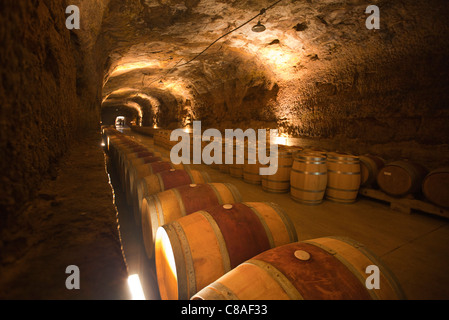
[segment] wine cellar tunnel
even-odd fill
[[[445,0],[330,0],[326,1],[306,0],[163,0],[42,0],[0,2],[1,115],[0,254],[0,299],[132,299],[129,287],[131,276],[138,275],[146,300],[239,298],[244,300],[271,299],[275,291],[281,299],[449,299],[449,68],[448,7]],[[257,163],[205,163],[212,151],[253,151],[267,155],[272,145],[277,146],[277,173],[267,176],[259,174],[265,164]],[[172,132],[188,139],[191,155],[182,155],[184,163],[173,161],[170,152],[179,142],[169,140]],[[225,149],[227,130],[255,131],[259,143],[236,139]],[[381,268],[381,289],[366,288],[366,268],[371,265]],[[265,266],[275,266],[289,284],[287,288],[275,283]],[[224,141],[215,136],[208,149],[206,141],[193,138],[212,128]],[[164,204],[171,191],[182,204],[172,204]],[[194,243],[213,243],[216,235],[217,248],[194,247]],[[73,266],[79,271],[79,289],[70,271]],[[314,276],[327,285],[308,282]],[[238,249],[232,238],[242,239]],[[265,128],[266,137],[256,133]],[[259,280],[244,284],[245,278]],[[157,216],[166,210],[168,217]],[[264,295],[265,286],[272,288]]]

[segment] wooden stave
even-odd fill
[[[178,296],[174,297],[167,293],[166,286],[162,282],[166,280],[158,272],[158,280],[162,298],[188,299],[196,292],[198,287],[204,286],[213,281],[208,272],[213,272],[218,276],[230,271],[234,267],[232,263],[232,254],[226,251],[229,247],[229,243],[225,242],[223,234],[216,221],[207,211],[203,211],[197,212],[159,228],[157,232],[155,253],[157,269],[164,268],[165,261],[159,258],[164,254],[158,244],[158,239],[162,239],[162,234],[171,233],[170,237],[174,236],[178,238],[172,242],[175,247],[173,251],[177,252],[177,265],[178,278],[184,281],[179,281],[176,290]],[[181,235],[186,233],[180,230],[180,225],[187,219],[197,219],[202,222],[209,229],[207,235],[202,231],[202,235],[206,240],[205,242],[211,245],[212,249],[207,251],[208,255],[215,257],[210,263],[216,266],[207,272],[199,272],[201,263],[204,259],[197,257],[189,257],[189,254],[199,254],[197,249],[192,251],[188,244],[191,241],[188,236]],[[278,213],[277,221],[272,223],[269,227],[275,229],[277,224],[285,227],[281,235],[278,231],[270,242],[272,244],[280,245],[294,241],[297,237],[296,231],[293,225],[289,219],[277,205],[272,204],[271,210]],[[266,203],[243,203],[238,205],[246,205],[253,206],[254,204],[270,206]],[[234,235],[234,242],[242,245],[242,237],[238,237]],[[206,237],[213,233],[217,237],[215,242]],[[203,278],[197,279],[194,273],[201,274]],[[192,231],[187,230],[188,233],[192,234]],[[256,215],[260,220],[260,216],[256,214]],[[206,269],[211,265],[206,265]],[[239,250],[233,250],[234,253]],[[202,230],[206,230],[204,226]]]
[[[139,180],[137,183],[136,193],[133,200],[133,205],[134,215],[137,223],[140,224],[141,216],[142,202],[144,198],[150,195],[170,189],[173,187],[178,187],[184,185],[208,183],[212,181],[206,171],[192,170],[181,170],[171,169],[170,171],[162,172],[152,175],[147,176]],[[166,186],[164,183],[164,176],[170,173],[176,175],[181,175],[180,179],[182,181],[173,186]],[[148,186],[150,183],[150,189]]]
[[[170,189],[150,195],[142,200],[141,223],[145,250],[148,258],[152,259],[154,252],[154,241],[158,227],[164,225],[191,213],[217,205],[222,205],[227,203],[231,203],[241,202],[241,197],[240,193],[236,187],[229,183],[206,183],[204,184],[192,184]],[[184,199],[190,188],[196,188],[195,193],[204,190],[210,195],[208,204],[204,203],[205,199],[203,194],[201,199],[195,198],[195,204],[186,206]]]
[[[290,178],[290,195],[292,199],[303,204],[314,205],[320,204],[324,198],[327,182],[327,176],[326,157],[320,153],[304,152],[297,153],[292,166]],[[300,188],[297,181],[294,180],[297,174],[301,177],[312,179],[315,178],[312,182],[320,187],[317,188]],[[303,170],[299,170],[303,164],[313,166],[310,168],[307,167]],[[300,178],[298,182],[303,182]]]
[[[241,264],[237,267],[203,289],[193,296],[191,300],[301,300],[305,299],[320,300],[354,300],[358,299],[381,300],[401,300],[406,298],[401,286],[395,276],[381,260],[363,245],[347,238],[339,237],[325,237],[292,243],[266,251]],[[372,290],[366,288],[366,281],[370,274],[365,272],[368,265],[375,265],[379,267],[380,273],[380,289]],[[302,260],[294,257],[296,251],[310,251],[308,258]],[[315,281],[307,285],[307,280],[312,277],[305,272],[306,268],[313,271]],[[317,254],[325,258],[318,264]],[[246,286],[249,282],[252,286]],[[276,262],[272,257],[276,257]]]

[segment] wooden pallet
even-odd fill
[[[401,198],[397,198],[390,196],[379,190],[367,188],[360,188],[359,194],[367,197],[379,200],[390,203],[390,208],[394,210],[410,214],[412,210],[416,210],[422,212],[435,215],[446,218],[449,218],[449,209],[443,208],[435,205],[429,202],[417,199],[411,197]]]

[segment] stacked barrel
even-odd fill
[[[268,137],[265,146],[262,150],[258,144],[232,142],[233,160],[232,164],[225,164],[223,155],[223,164],[211,164],[212,167],[235,178],[241,179],[250,184],[260,185],[264,191],[271,193],[290,193],[294,200],[304,204],[321,204],[324,199],[335,202],[348,204],[356,201],[360,188],[378,189],[387,195],[398,198],[407,197],[423,198],[441,208],[449,208],[449,167],[437,167],[430,171],[418,163],[404,159],[394,159],[387,161],[377,155],[369,154],[357,155],[340,152],[332,152],[314,147],[303,148],[298,146],[292,146],[278,145],[277,159],[278,163],[278,170],[273,175],[259,175],[259,169],[267,166],[260,164],[258,156],[261,151],[269,155],[270,142]],[[152,129],[152,134],[156,145],[169,149],[178,142],[170,140],[171,130]],[[237,152],[240,147],[243,151],[243,161],[237,163]],[[189,133],[191,151],[190,158],[193,158],[193,134]],[[226,139],[222,138],[222,155],[226,150]],[[207,146],[208,142],[201,141],[201,151]],[[255,155],[255,162],[250,162],[250,153]]]
[[[327,173],[326,156],[322,154],[314,152],[301,152],[296,154],[294,158],[290,175],[291,193],[291,197],[295,200],[307,204],[317,204],[321,203],[325,193],[327,184]]]
[[[123,174],[123,186],[129,194],[129,204],[133,205],[136,222],[141,226],[145,251],[149,259],[154,260],[161,299],[400,299],[404,297],[398,283],[382,262],[361,245],[349,239],[330,237],[298,242],[298,232],[289,217],[279,205],[269,202],[245,202],[238,189],[231,183],[211,182],[206,172],[192,170],[183,165],[176,166],[155,151],[154,146],[145,146],[134,140],[112,131],[108,133],[109,143],[109,154],[119,173]],[[328,179],[327,156],[317,152],[303,152],[302,148],[280,146],[278,156],[278,171],[270,176],[260,176],[259,169],[264,166],[246,157],[239,169],[224,165],[235,176],[251,184],[260,185],[266,192],[289,193],[291,181],[298,198],[305,197],[312,203],[317,200],[316,194],[324,194]],[[365,271],[366,266],[373,264],[379,267],[382,287],[374,292],[367,289],[366,282],[369,275]],[[338,174],[351,170],[350,155],[334,156],[335,167],[330,168]],[[157,145],[169,149],[173,144],[167,141],[168,132],[154,133],[154,140]],[[336,189],[345,188],[352,190],[352,175],[344,178],[344,183],[336,182],[331,185]],[[255,145],[243,144],[244,149],[260,152]],[[308,175],[290,178],[293,173]],[[332,197],[340,197],[342,193],[336,193]],[[221,171],[223,166],[214,166]]]

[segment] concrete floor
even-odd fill
[[[361,197],[353,204],[339,204],[324,200],[322,204],[314,206],[303,205],[292,200],[288,194],[273,194],[263,191],[261,186],[249,184],[205,165],[191,165],[191,168],[208,172],[213,182],[226,182],[234,184],[241,192],[243,201],[267,201],[279,204],[291,218],[297,230],[299,241],[328,236],[342,236],[350,238],[363,244],[380,258],[387,267],[394,273],[406,295],[407,299],[430,299],[434,300],[449,299],[449,220],[417,212],[410,214],[401,213],[390,209],[388,204]],[[141,256],[144,252],[139,243],[138,231],[127,220],[126,206],[118,204],[122,236],[127,263],[131,269],[145,270],[146,278],[147,298],[158,299],[152,262]],[[124,129],[124,132],[152,146],[153,139]],[[156,147],[163,154],[168,155],[168,150]]]

